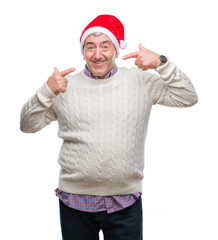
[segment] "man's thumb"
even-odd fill
[[[143,46],[140,42],[139,45],[139,50],[143,50],[142,51],[147,49],[144,47]]]
[[[56,66],[54,69],[54,70],[53,74],[57,74],[59,72]]]

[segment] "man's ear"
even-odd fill
[[[115,58],[118,58],[118,54],[116,50],[115,49],[116,53]]]
[[[83,60],[85,60],[85,52],[84,48],[85,44],[83,46]]]
[[[83,60],[86,60],[85,56],[85,52],[83,47]]]

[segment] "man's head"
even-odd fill
[[[86,26],[82,33],[80,38],[81,50],[83,55],[87,62],[89,70],[98,75],[102,77],[108,73],[113,67],[115,63],[115,59],[119,54],[119,48],[124,49],[126,48],[126,43],[124,40],[124,29],[123,25],[119,19],[114,16],[110,15],[100,15],[97,17]]]
[[[118,56],[118,55],[114,46],[109,37],[108,37],[104,34],[91,34],[86,38],[84,46],[84,58],[90,71],[101,78],[102,78],[113,68],[115,64],[115,60]]]

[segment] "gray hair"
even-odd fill
[[[97,36],[102,34],[104,33],[99,32],[95,32],[89,35],[92,35]]]

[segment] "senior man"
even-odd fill
[[[114,15],[100,15],[87,25],[80,38],[81,51],[86,61],[85,69],[72,76],[68,74],[76,70],[72,68],[60,72],[56,67],[54,72],[32,98],[24,104],[21,113],[21,131],[29,133],[35,133],[53,121],[57,120],[59,124],[58,136],[64,140],[59,155],[58,161],[61,167],[58,187],[55,191],[59,198],[62,235],[64,240],[99,240],[99,231],[103,230],[104,240],[141,240],[143,235],[142,202],[142,186],[144,163],[144,146],[150,112],[153,105],[158,104],[174,107],[190,107],[198,101],[198,97],[190,80],[169,58],[146,49],[140,43],[138,51],[126,55],[121,59],[135,58],[135,67],[129,69],[117,67],[114,60],[119,56],[119,49],[126,49],[123,24]],[[147,69],[155,69],[157,73],[148,73]]]

